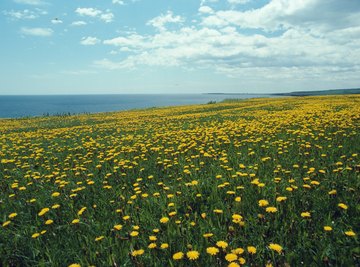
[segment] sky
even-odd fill
[[[149,93],[266,93],[360,87],[360,0],[151,0],[75,0],[69,1],[51,0],[0,0],[0,31],[1,35],[0,50],[0,95],[33,94],[126,94]]]

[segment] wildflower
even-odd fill
[[[242,248],[235,248],[237,249],[233,249],[231,252],[237,255],[240,255],[244,253],[244,249]]]
[[[40,236],[40,233],[34,233],[31,237],[35,239],[36,238]]]
[[[1,225],[4,227],[5,227],[11,223],[11,221],[6,221]]]
[[[72,263],[74,264],[71,264],[67,267],[81,267],[81,265],[76,263]]]
[[[198,251],[192,250],[193,251],[188,251],[186,254],[187,258],[191,259],[189,260],[194,260],[198,259],[200,254],[199,253]]]
[[[281,202],[287,200],[287,197],[281,196],[277,197],[276,200],[277,202]]]
[[[338,206],[339,207],[345,210],[349,208],[348,207],[347,205],[343,203],[339,203]]]
[[[150,243],[148,246],[149,249],[153,249],[157,247],[157,244],[155,243]]]
[[[351,237],[356,236],[356,233],[351,230],[347,231],[346,230],[345,235],[346,235]]]
[[[119,231],[120,230],[121,230],[123,226],[119,224],[118,225],[114,225],[113,229],[114,227],[114,229]]]
[[[17,216],[19,214],[15,213],[11,213],[8,217],[11,219]]]
[[[53,197],[57,197],[61,194],[58,192],[54,192],[54,194],[53,192],[51,196]]]
[[[204,236],[202,237],[208,238],[213,236],[213,234],[211,233],[206,233],[202,235]]]
[[[156,241],[157,239],[157,237],[155,236],[149,236],[149,240],[152,241]]]
[[[169,220],[169,218],[167,217],[163,217],[160,219],[160,223],[164,224],[168,222]]]
[[[144,254],[144,250],[142,249],[138,249],[140,250],[135,250],[130,254],[134,257],[139,256],[143,254]]]
[[[267,207],[266,210],[266,212],[271,213],[273,213],[277,212],[277,208],[275,207]]]
[[[47,220],[46,220],[45,224],[48,225],[52,224],[53,222],[53,220],[49,219]]]
[[[229,267],[240,267],[240,265],[239,264],[235,262],[231,262],[228,266]]]
[[[207,253],[211,255],[216,255],[219,251],[219,249],[215,247],[208,247],[206,250]]]
[[[268,205],[270,203],[266,200],[262,199],[261,201],[260,199],[258,203],[260,207],[264,207]]]
[[[172,255],[174,256],[172,258],[175,260],[180,260],[184,257],[184,253],[182,252],[178,252]]]
[[[332,190],[327,193],[330,195],[336,195],[337,193],[337,191],[336,190]]]
[[[310,212],[302,212],[301,215],[301,217],[306,218],[310,218],[311,216]]]
[[[241,265],[245,264],[246,260],[245,259],[241,257],[240,259],[239,257],[239,262]]]
[[[96,236],[95,241],[99,241],[105,238],[103,237],[105,236],[100,236],[98,237],[97,238]]]
[[[235,202],[241,202],[241,197],[236,197],[235,200]]]
[[[160,248],[163,249],[167,249],[169,246],[170,245],[166,243],[162,243],[164,244],[161,244]]]
[[[232,262],[238,259],[238,256],[236,254],[230,253],[226,255],[225,258],[228,262]]]
[[[228,245],[228,243],[224,241],[220,241],[216,242],[216,245],[221,248],[225,249]]]
[[[52,209],[56,209],[60,207],[60,205],[58,204],[54,204],[52,207]]]
[[[215,213],[220,214],[224,213],[223,212],[223,210],[217,209],[216,209],[212,211]]]
[[[74,219],[74,221],[73,219],[71,223],[74,224],[78,224],[80,220],[78,219]]]
[[[332,231],[333,230],[331,226],[324,226],[324,230],[327,231]]]
[[[130,236],[135,237],[139,235],[139,232],[137,231],[132,231],[130,234]]]
[[[256,251],[256,247],[252,246],[248,246],[247,249],[248,253],[251,254],[256,254],[257,250]]]
[[[49,208],[44,208],[37,214],[40,216],[42,216],[50,210]]]
[[[278,244],[273,243],[269,244],[269,247],[270,249],[275,251],[279,253],[279,254],[281,253],[283,248]]]

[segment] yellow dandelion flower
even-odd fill
[[[173,254],[172,258],[175,260],[180,260],[184,257],[184,253],[182,252],[178,252],[174,254]]]
[[[72,263],[74,264],[71,264],[67,267],[81,267],[81,265],[76,263]]]
[[[244,253],[244,249],[242,248],[237,248],[230,251],[235,254],[240,255]]]
[[[40,236],[40,233],[34,233],[31,237],[35,239],[36,238]]]
[[[324,230],[327,231],[331,231],[334,229],[330,226],[324,226]]]
[[[118,225],[114,225],[113,229],[114,227],[114,229],[119,231],[120,230],[121,230],[123,226],[119,224]]]
[[[239,257],[239,263],[242,265],[246,263],[246,260],[245,259],[241,257],[240,259]]]
[[[267,200],[261,199],[263,200],[259,200],[258,204],[260,207],[264,207],[269,205],[269,202]]]
[[[49,208],[44,208],[37,214],[40,216],[42,216],[50,210]]]
[[[53,220],[49,219],[44,222],[46,223],[44,224],[49,225],[53,223]]]
[[[98,236],[100,237],[96,237],[95,240],[96,241],[100,241],[106,237],[102,236]]]
[[[61,194],[58,192],[54,192],[54,194],[53,192],[51,196],[53,197],[57,197]]]
[[[130,234],[130,236],[135,237],[139,235],[139,232],[137,231],[132,231]]]
[[[202,237],[208,238],[213,236],[213,234],[211,233],[206,233],[202,235],[204,236]]]
[[[219,249],[215,247],[208,247],[206,250],[207,253],[213,256],[217,254],[218,252],[219,254]]]
[[[277,202],[281,202],[287,200],[287,197],[281,196],[277,197],[276,200]]]
[[[6,221],[1,225],[4,227],[5,227],[11,223],[11,221]]]
[[[270,249],[275,251],[279,253],[279,254],[281,253],[283,248],[278,244],[274,243],[270,243],[272,244],[269,244],[269,247]]]
[[[71,223],[73,224],[77,224],[81,221],[78,219],[74,219],[74,221],[73,219]]]
[[[251,254],[256,254],[257,250],[256,247],[252,246],[248,246],[247,249],[248,253]]]
[[[221,248],[225,249],[228,245],[228,243],[224,241],[220,241],[216,242],[216,245]]]
[[[339,203],[338,206],[339,207],[345,210],[349,208],[348,207],[347,205],[343,203]]]
[[[271,213],[273,213],[277,212],[277,208],[275,207],[267,207],[266,210],[266,212]]]
[[[351,237],[356,236],[356,233],[351,230],[347,231],[346,230],[345,235],[346,235]]]
[[[169,218],[167,217],[163,217],[160,219],[160,223],[164,224],[168,222],[169,220]]]
[[[306,218],[310,218],[311,216],[310,212],[302,212],[301,215],[301,217]]]
[[[145,251],[142,249],[138,249],[140,250],[135,250],[130,254],[134,257],[139,256],[143,254],[144,254]]]
[[[160,248],[163,249],[167,249],[169,246],[170,245],[166,243],[162,243],[164,244],[161,244]]]
[[[11,213],[11,215],[10,213],[8,217],[11,219],[17,216],[19,214],[15,213]]]
[[[228,266],[229,267],[240,267],[240,265],[239,264],[235,262],[231,262]]]
[[[153,249],[157,247],[157,244],[155,243],[150,243],[148,246],[149,249]]]
[[[238,259],[238,256],[236,254],[230,253],[226,255],[225,258],[228,262],[232,262]]]
[[[187,258],[191,260],[195,260],[199,258],[199,254],[200,255],[198,251],[192,250],[193,251],[188,251],[186,254]]]

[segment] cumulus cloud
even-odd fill
[[[199,10],[197,10],[201,13],[208,14],[210,14],[214,12],[212,8],[208,6],[200,6]]]
[[[39,0],[14,0],[15,3],[23,4],[32,5],[43,5],[44,3],[43,1]]]
[[[88,24],[84,21],[75,21],[71,23],[71,26],[83,26]]]
[[[182,17],[177,15],[178,16],[174,16],[172,12],[170,11],[169,10],[166,14],[162,14],[159,16],[152,19],[147,22],[147,25],[151,25],[161,31],[165,30],[165,25],[169,23],[180,23],[185,21],[186,20]]]
[[[124,5],[125,4],[124,1],[120,0],[112,0],[112,3],[115,4]]]
[[[35,19],[41,16],[42,15],[46,15],[47,13],[47,11],[40,9],[37,8],[33,10],[26,9],[22,10],[16,10],[18,11],[13,10],[9,11],[3,11],[3,14],[9,17],[14,20],[29,19]]]
[[[98,38],[89,36],[90,37],[83,37],[81,41],[79,42],[83,45],[87,45],[87,46],[91,45],[95,45],[101,42],[100,41]]]
[[[36,36],[45,37],[51,36],[53,34],[53,30],[50,28],[43,28],[37,27],[39,28],[32,28],[24,27],[22,28],[21,29],[21,33],[25,34],[26,35]]]
[[[249,0],[229,0],[227,1],[231,4],[245,4],[251,1]]]
[[[94,8],[77,8],[75,11],[78,15],[83,16],[95,17],[107,23],[112,22],[114,18],[114,14],[107,10],[105,12],[101,10]]]

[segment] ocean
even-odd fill
[[[221,101],[230,98],[238,98],[242,99],[260,97],[275,97],[271,95],[241,94],[176,94],[121,94],[117,95],[44,95],[22,96],[0,96],[0,118],[14,118],[51,115],[67,114],[92,113],[116,111],[143,108],[171,106],[198,104],[205,104],[211,101]]]

